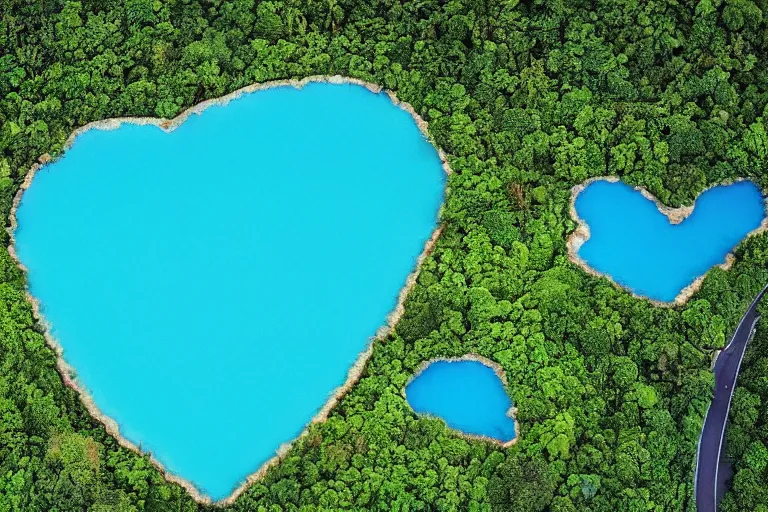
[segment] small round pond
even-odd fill
[[[751,180],[713,187],[700,195],[689,215],[683,210],[676,211],[676,220],[685,219],[675,225],[660,211],[655,202],[626,184],[599,179],[587,185],[577,196],[574,204],[577,216],[588,227],[590,236],[578,250],[578,257],[590,267],[639,295],[663,302],[674,302],[679,293],[714,266],[725,262],[726,255],[751,232],[760,227],[765,215],[764,201],[759,189]]]
[[[410,381],[405,390],[406,399],[416,413],[442,418],[449,427],[469,436],[486,438],[509,444],[516,436],[515,423],[510,414],[512,404],[502,381],[494,369],[478,360],[469,359],[437,360],[430,363]]]
[[[124,124],[114,131],[92,129],[80,135],[60,159],[39,170],[17,211],[16,251],[28,270],[30,293],[41,301],[42,311],[79,381],[105,415],[118,422],[122,436],[150,452],[171,472],[189,481],[213,499],[221,499],[301,431],[346,378],[348,370],[396,304],[399,293],[436,225],[445,183],[441,160],[409,114],[386,97],[356,85],[313,83],[298,89],[286,85],[252,93],[192,116],[170,134],[153,125]]]

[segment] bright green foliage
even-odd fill
[[[13,197],[32,164],[43,154],[58,155],[72,130],[89,122],[115,116],[175,116],[187,107],[255,82],[320,74],[340,74],[374,82],[393,90],[429,122],[429,131],[453,168],[441,221],[444,230],[407,300],[405,313],[392,336],[377,344],[361,380],[322,425],[314,425],[287,457],[225,510],[242,511],[396,510],[401,511],[692,511],[692,473],[696,444],[712,388],[711,355],[726,343],[749,300],[768,279],[768,238],[761,236],[742,243],[731,271],[713,270],[694,299],[683,308],[659,309],[581,271],[567,260],[565,240],[575,225],[568,212],[571,187],[590,177],[616,174],[674,206],[690,203],[707,185],[737,177],[750,177],[766,189],[768,90],[768,5],[764,0],[600,1],[224,0],[0,0],[0,218],[7,226]],[[24,293],[25,278],[4,250],[0,252],[0,512],[188,512],[214,509],[197,504],[177,485],[168,483],[147,459],[120,447],[86,411],[74,392],[64,385]],[[415,417],[401,393],[409,376],[426,359],[470,352],[494,359],[505,368],[520,427],[520,441],[510,449],[460,438],[439,420]],[[735,463],[734,490],[723,500],[724,511],[768,511],[768,331],[761,325],[744,363],[731,414],[727,448]],[[10,241],[0,229],[0,245]]]

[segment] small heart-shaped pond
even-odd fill
[[[254,92],[192,116],[169,134],[154,125],[123,124],[113,131],[91,129],[80,135],[59,160],[42,168],[24,194],[17,213],[16,248],[19,259],[28,269],[29,286],[76,376],[103,414],[117,421],[123,437],[151,452],[169,471],[189,481],[212,498],[221,499],[301,431],[346,378],[348,370],[396,304],[399,293],[436,225],[445,183],[440,157],[409,115],[386,96],[357,85],[313,83],[300,89],[284,86]]]
[[[494,440],[505,446],[511,445],[516,438],[516,429],[511,401],[506,391],[503,368],[476,356],[470,356],[465,358],[435,360],[423,365],[406,386],[405,395],[408,402],[416,413],[443,419],[448,427],[456,430],[469,437]]]
[[[725,262],[727,254],[749,234],[760,227],[766,215],[764,201],[759,188],[752,181],[742,181],[728,185],[717,186],[702,193],[691,210],[687,208],[662,213],[654,201],[626,184],[608,180],[598,180],[587,185],[576,197],[574,204],[576,215],[589,229],[589,237],[578,250],[578,257],[591,268],[610,277],[619,284],[642,296],[664,302],[674,302],[683,290],[714,266]]]

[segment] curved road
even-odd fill
[[[714,397],[707,412],[699,441],[694,484],[695,488],[695,499],[698,512],[716,512],[718,503],[725,490],[725,471],[730,472],[730,467],[721,467],[721,457],[727,420],[733,394],[742,360],[747,346],[754,333],[755,326],[759,318],[756,309],[759,302],[768,289],[767,285],[757,296],[740,322],[729,344],[720,353],[714,366],[715,380]]]

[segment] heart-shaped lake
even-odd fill
[[[192,116],[169,134],[154,125],[123,124],[113,131],[94,129],[83,132],[58,161],[41,168],[23,196],[17,212],[16,252],[28,270],[29,287],[80,382],[104,414],[118,422],[122,436],[150,452],[172,473],[189,481],[212,498],[221,499],[300,432],[346,378],[348,370],[396,304],[398,294],[436,226],[445,180],[440,158],[411,117],[384,94],[375,94],[360,85],[312,83],[300,89],[284,86],[254,92]]]
[[[589,237],[582,245],[571,243],[569,248],[578,250],[577,257],[588,266],[639,295],[663,302],[682,301],[681,292],[714,266],[725,262],[727,254],[747,235],[760,227],[766,212],[763,198],[758,187],[752,181],[742,181],[728,185],[716,186],[702,193],[692,209],[684,208],[676,211],[665,208],[666,216],[651,198],[623,183],[609,180],[598,180],[589,184],[577,195],[574,203],[575,213],[582,225],[582,232],[587,228]],[[571,241],[581,236],[578,229]]]

